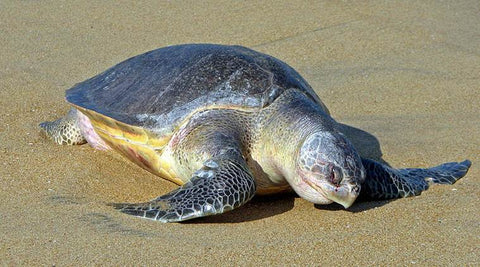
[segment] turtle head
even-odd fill
[[[322,131],[308,135],[298,150],[297,164],[295,181],[290,183],[296,192],[303,198],[317,204],[329,204],[333,202],[339,203],[346,208],[350,207],[356,199],[360,192],[361,186],[365,178],[365,172],[359,156],[353,146],[341,133]]]

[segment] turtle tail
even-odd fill
[[[465,175],[471,165],[470,161],[444,163],[435,167],[423,169],[421,168],[415,168],[395,169],[369,159],[362,159],[362,163],[366,171],[366,179],[362,187],[360,198],[365,199],[390,199],[404,197],[415,196],[428,189],[430,184],[452,184]]]

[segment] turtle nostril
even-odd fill
[[[360,187],[356,185],[352,187],[351,190],[352,193],[357,194],[360,192]]]

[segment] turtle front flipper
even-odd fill
[[[80,145],[86,143],[87,141],[82,134],[81,130],[77,123],[77,109],[71,108],[65,117],[63,117],[55,121],[49,122],[43,122],[39,124],[42,129],[47,137],[51,138],[55,143],[63,145]]]
[[[247,202],[255,195],[256,188],[254,179],[248,170],[244,161],[240,160],[234,160],[227,158],[213,158],[206,161],[201,169],[195,172],[193,176],[189,182],[167,194],[159,197],[149,202],[134,204],[113,204],[114,207],[125,213],[137,216],[165,222],[177,222],[211,215],[220,214],[238,207]]]
[[[369,159],[362,159],[362,163],[366,171],[366,178],[361,190],[360,198],[367,199],[388,199],[413,196],[418,195],[423,191],[427,190],[430,183],[443,184],[452,184],[464,176],[472,163],[468,160],[459,163],[455,162],[445,163],[435,167],[425,169],[417,168],[395,169]]]

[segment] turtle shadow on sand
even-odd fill
[[[354,146],[361,157],[371,159],[386,165],[391,166],[382,159],[383,154],[380,147],[380,144],[377,138],[371,134],[365,131],[342,123],[338,123],[339,128],[341,132],[345,134],[345,135]]]
[[[316,209],[320,210],[337,211],[345,211],[355,213],[366,211],[368,210],[377,208],[385,205],[392,201],[396,200],[395,199],[385,200],[365,200],[361,199],[357,201],[354,204],[346,210],[344,207],[337,203],[333,203],[328,205],[320,205],[316,204],[314,205]]]
[[[295,200],[298,196],[293,193],[283,193],[281,194],[262,196],[257,196],[244,205],[234,210],[234,212],[228,212],[212,216],[198,218],[181,222],[185,224],[191,224],[230,223],[240,223],[258,220],[275,216],[284,213],[293,209]]]
[[[229,212],[212,216],[198,218],[181,222],[183,224],[210,224],[241,223],[259,220],[275,216],[293,210],[295,199],[300,197],[294,193],[284,193],[284,194],[265,196],[256,196],[249,202],[243,206],[238,208],[233,212]],[[343,211],[355,213],[377,208],[387,204],[393,200],[371,201],[360,200],[346,210],[340,204],[334,203],[327,205],[320,205],[314,204],[315,208],[319,210],[336,211]]]

